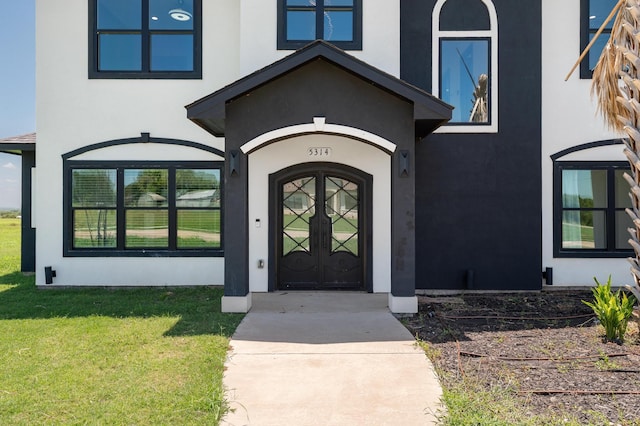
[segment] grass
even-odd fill
[[[437,413],[440,426],[480,425],[485,426],[511,426],[515,425],[528,426],[562,424],[568,426],[580,426],[579,422],[566,416],[560,417],[552,417],[536,415],[526,410],[517,398],[513,388],[502,386],[493,386],[489,388],[479,379],[470,374],[455,376],[437,367],[441,352],[424,341],[418,339],[417,343],[424,351],[436,368],[436,372],[443,390],[442,402],[445,408],[442,412]]]
[[[105,424],[217,424],[226,410],[222,382],[223,368],[230,337],[243,315],[220,313],[221,289],[200,287],[195,288],[112,290],[98,289],[36,290],[33,277],[19,273],[20,221],[12,219],[0,219],[0,424],[24,425]]]

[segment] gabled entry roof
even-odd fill
[[[243,95],[312,61],[321,58],[333,64],[379,88],[406,100],[413,104],[416,137],[424,137],[446,122],[450,120],[453,107],[428,93],[372,66],[348,54],[325,41],[317,40],[290,55],[219,90],[186,106],[188,118],[215,136],[221,137],[225,135],[226,103]]]

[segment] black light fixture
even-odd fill
[[[53,267],[49,266],[45,266],[45,283],[48,284],[52,284],[53,282],[53,278],[57,277],[56,276],[56,271],[51,268]]]
[[[185,9],[183,5],[183,0],[179,0],[179,7],[170,10],[169,12],[169,16],[173,19],[181,22],[185,22],[191,20],[193,16],[190,12]]]

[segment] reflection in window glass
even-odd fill
[[[112,250],[101,250],[101,255],[147,255],[147,248],[157,254],[184,252],[185,254],[223,249],[221,222],[222,196],[221,168],[212,163],[184,162],[174,163],[161,162],[153,167],[147,162],[141,162],[139,168],[130,162],[118,165],[109,161],[111,168],[83,167],[71,168],[65,175],[71,178],[69,195],[65,192],[65,210],[68,214],[65,228],[71,237],[65,239],[65,252],[88,253],[95,248]]]
[[[200,33],[198,26],[199,17],[194,15],[201,5],[201,0],[92,0],[95,10],[93,33],[94,41],[89,48],[97,47],[97,51],[90,56],[94,62],[90,70],[90,78],[130,78],[130,73],[146,74],[145,77],[158,78],[187,78],[200,77],[193,74],[200,66],[200,52],[196,50]]]
[[[306,42],[318,39],[331,41],[344,48],[360,48],[356,46],[349,46],[350,43],[360,43],[355,39],[360,36],[356,33],[356,20],[362,19],[359,13],[360,3],[353,0],[278,0],[283,3],[282,7],[283,13],[279,18],[279,25],[284,26],[279,29],[279,44],[292,42],[292,45],[285,47],[302,47],[296,42]],[[285,39],[281,40],[283,35]]]
[[[107,30],[121,30],[125,29],[132,30],[141,29],[141,15],[142,11],[141,0],[97,0],[97,28]]]
[[[607,204],[607,170],[562,170],[562,196],[564,208],[604,208]]]
[[[73,171],[72,180],[72,207],[116,207],[116,170],[112,169],[81,169]]]
[[[489,117],[489,68],[489,39],[441,39],[440,88],[440,98],[455,107],[452,113],[451,123],[489,123]]]
[[[337,10],[331,11],[329,10],[324,12],[324,39],[330,41],[349,41],[353,40],[353,11],[348,10],[344,11]]]
[[[310,252],[310,224],[311,218],[315,216],[316,188],[316,179],[313,177],[302,177],[286,183],[282,185],[283,211],[282,237],[283,241],[283,256],[293,252]]]
[[[593,37],[609,14],[618,2],[617,0],[589,0],[589,8],[588,17],[589,21],[588,25],[589,31],[589,41],[592,41]],[[611,19],[596,42],[589,51],[589,69],[593,70],[597,62],[604,47],[608,41],[613,23],[614,19]]]
[[[165,209],[152,210],[146,209],[134,209],[126,211],[125,219],[126,227],[126,248],[164,248],[168,247],[168,211]]]
[[[193,0],[183,0],[179,2],[172,0],[149,0],[149,28],[153,30],[189,30],[193,29],[193,15],[194,11],[193,4]]]
[[[606,237],[605,214],[603,211],[564,211],[562,219],[562,247],[565,249],[606,249]]]
[[[593,251],[605,254],[628,251],[632,248],[628,243],[629,236],[627,230],[633,224],[624,210],[631,205],[628,195],[629,186],[623,176],[628,169],[620,165],[608,165],[599,163],[576,163],[572,165],[566,163],[561,167],[560,184],[557,188],[561,190],[559,197],[561,211],[557,229],[561,231],[559,248],[568,252]]]
[[[166,169],[128,169],[124,171],[125,197],[125,207],[163,207],[167,205],[168,184],[167,175],[168,173]]]
[[[177,235],[177,244],[178,248],[215,248],[220,247],[221,243],[220,234],[220,210],[184,209],[179,209],[177,213],[177,220],[178,224]]]
[[[117,224],[116,223],[116,209],[75,209],[73,216],[73,248],[111,248],[116,247]]]

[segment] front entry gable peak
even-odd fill
[[[227,103],[251,92],[282,76],[317,60],[324,60],[357,77],[375,86],[409,102],[413,105],[414,117],[416,128],[416,137],[424,137],[451,118],[452,107],[423,90],[409,84],[366,63],[346,53],[340,49],[322,40],[318,40],[284,58],[186,106],[188,118],[215,136],[221,137],[225,136],[226,126],[226,107]]]

